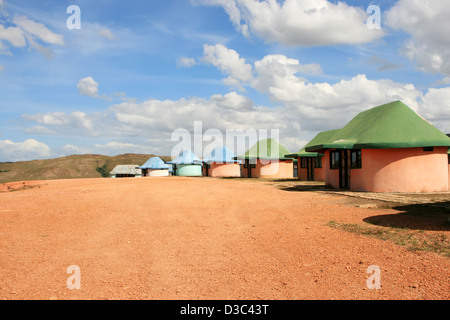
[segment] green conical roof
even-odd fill
[[[253,146],[243,155],[236,158],[239,159],[268,159],[272,160],[279,159],[286,159],[285,156],[290,153],[287,149],[280,144],[274,139],[265,139],[259,141]]]
[[[305,150],[309,152],[320,151],[326,149],[373,149],[398,148],[431,147],[445,146],[450,147],[450,138],[432,125],[400,101],[397,101],[376,107],[360,113],[344,127],[333,134],[325,141],[307,146]]]
[[[324,155],[323,153],[313,152],[307,152],[306,149],[307,148],[311,146],[318,145],[322,144],[328,141],[330,137],[338,131],[339,130],[328,130],[330,131],[326,131],[318,133],[307,145],[298,152],[294,154],[289,154],[285,156],[289,158],[308,157],[323,157]]]

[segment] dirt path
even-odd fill
[[[345,196],[333,196],[321,193],[284,191],[268,185],[247,180],[169,177],[165,178],[56,180],[35,182],[4,190],[0,194],[0,299],[450,299],[450,282],[449,277],[450,259],[433,253],[409,251],[395,244],[330,228],[328,222],[360,223],[364,219],[377,215],[396,214],[395,210],[359,208],[345,204]],[[81,274],[81,289],[68,290],[66,269],[72,265],[79,266]],[[367,289],[366,280],[371,275],[366,272],[370,265],[380,266],[381,274],[381,290]]]

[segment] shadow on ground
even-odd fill
[[[279,189],[284,191],[299,192],[305,192],[324,191],[328,191],[328,192],[336,190],[325,186],[324,182],[318,182],[310,181],[312,182],[305,181],[301,181],[300,183],[298,179],[273,179],[269,181],[271,182]]]
[[[450,231],[450,201],[445,202],[424,204],[398,205],[391,208],[400,212],[396,214],[389,214],[372,216],[362,220],[374,225],[386,227],[401,228],[416,230],[445,231]]]

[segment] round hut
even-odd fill
[[[360,113],[341,129],[337,130],[324,141],[306,147],[306,152],[319,152],[324,154],[325,172],[325,183],[330,187],[355,191],[382,192],[440,192],[449,190],[448,148],[450,147],[450,138],[432,125],[414,111],[400,101],[396,101],[367,110]]]
[[[139,168],[142,169],[142,176],[147,177],[156,177],[169,176],[169,170],[170,166],[164,163],[164,161],[158,157],[152,157],[144,164]]]
[[[168,164],[172,164],[173,168],[173,174],[177,176],[202,176],[202,163],[200,159],[194,154],[189,150],[183,150],[178,156],[177,158],[173,160],[168,162]]]
[[[294,177],[294,160],[291,158],[285,158],[286,155],[290,154],[288,150],[272,138],[273,139],[268,139],[260,140],[243,155],[235,158],[242,161],[242,177],[251,178],[268,178],[291,179]]]
[[[241,169],[240,165],[241,161],[234,159],[235,154],[230,151],[226,146],[220,146],[213,149],[209,155],[202,159],[203,165],[203,175],[213,177],[241,177]]]

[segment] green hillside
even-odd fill
[[[84,155],[74,155],[60,158],[44,160],[23,161],[19,162],[6,162],[0,163],[0,183],[16,181],[37,180],[65,179],[76,178],[97,178],[102,177],[101,172],[109,173],[116,165],[123,164],[134,164],[141,165],[154,155],[146,154],[125,154],[114,156],[109,156],[90,154]],[[165,161],[171,160],[170,156],[159,157]]]

